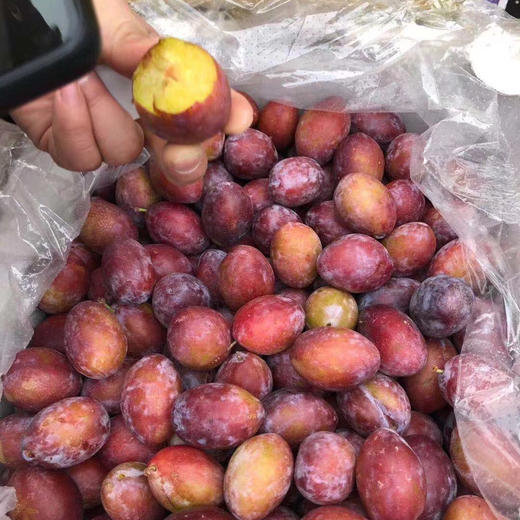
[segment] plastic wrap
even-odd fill
[[[482,389],[461,379],[460,384],[472,389],[456,405],[457,420],[465,452],[481,493],[500,515],[511,519],[520,518],[520,481],[515,470],[520,467],[520,402],[515,372],[510,368],[519,351],[520,259],[520,97],[519,69],[520,23],[487,2],[446,0],[323,0],[319,2],[295,0],[134,0],[131,5],[164,36],[173,36],[201,44],[221,63],[234,87],[247,92],[261,102],[276,98],[303,109],[330,95],[344,96],[350,111],[390,111],[402,113],[410,130],[424,132],[424,150],[413,158],[412,178],[476,255],[491,284],[484,286],[462,349],[466,352],[474,351],[497,363],[509,378]],[[10,251],[1,257],[8,262],[4,282],[9,296],[1,308],[4,342],[1,361],[4,368],[16,350],[29,340],[28,316],[60,266],[69,242],[77,233],[87,210],[87,196],[92,176],[78,177],[59,170],[33,151],[17,159],[20,137],[11,131],[1,137],[2,155],[11,150],[9,189],[0,199],[2,214],[2,247]],[[506,362],[496,357],[496,343],[506,347],[512,358]]]

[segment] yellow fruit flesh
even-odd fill
[[[133,85],[133,95],[135,102],[148,111],[154,114],[165,113],[174,115],[184,112],[196,103],[205,101],[212,92],[217,78],[217,67],[211,56],[200,47],[174,38],[167,38],[160,41],[147,55],[139,65],[134,74]]]

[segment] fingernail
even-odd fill
[[[61,88],[58,92],[58,94],[62,102],[69,105],[78,105],[80,97],[79,96],[78,86],[76,82],[73,82]]]
[[[188,175],[194,172],[200,165],[204,157],[202,151],[198,148],[187,147],[185,148],[177,149],[168,159],[168,166],[178,174],[183,175]]]

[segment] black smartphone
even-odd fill
[[[513,16],[517,18],[520,18],[520,0],[509,0],[507,3],[506,7],[506,11]]]
[[[94,68],[99,57],[101,46],[99,29],[94,9],[90,0],[0,0],[0,115],[5,115],[9,110],[67,84],[85,74]]]

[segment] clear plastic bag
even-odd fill
[[[131,5],[164,36],[173,36],[201,44],[219,60],[234,87],[247,92],[261,102],[276,98],[303,109],[330,95],[344,96],[350,111],[390,111],[402,113],[410,130],[423,132],[425,148],[414,157],[412,177],[478,259],[490,281],[483,294],[484,305],[476,308],[463,348],[496,360],[495,343],[481,340],[488,334],[498,336],[512,356],[510,362],[497,361],[511,383],[488,387],[484,396],[477,387],[456,404],[456,414],[465,452],[481,492],[498,514],[511,519],[520,518],[520,480],[515,470],[520,467],[520,402],[515,372],[510,367],[520,351],[520,279],[517,274],[520,267],[520,97],[520,23],[497,8],[480,0],[363,0],[190,0],[134,0]],[[31,156],[23,167],[13,160],[9,169],[37,170],[21,197],[30,197],[30,215],[12,194],[0,199],[0,205],[13,227],[9,235],[32,254],[33,262],[7,255],[2,257],[9,263],[7,285],[15,299],[1,309],[4,348],[1,369],[29,338],[28,315],[62,264],[63,255],[86,213],[90,176],[70,178],[47,163],[33,166]],[[33,182],[66,197],[66,208],[58,211]],[[0,142],[4,151],[16,148],[16,138],[8,137]],[[500,307],[507,318],[507,327],[502,325]],[[40,175],[47,175],[47,181],[34,180]],[[469,381],[460,380],[461,385],[470,387]]]

